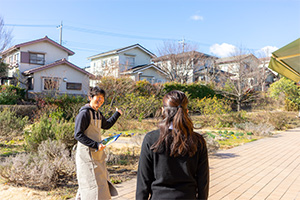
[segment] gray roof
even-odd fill
[[[96,54],[96,55],[88,57],[87,59],[91,59],[105,56],[115,54],[117,54],[123,51],[137,47],[139,48],[148,54],[152,57],[156,57],[155,54],[154,54],[139,44],[135,44],[133,45],[132,45],[125,47],[109,51],[100,53],[101,54]]]
[[[259,59],[258,59],[252,54],[243,54],[245,55],[241,55],[229,57],[220,58],[216,60],[216,63],[219,64],[231,63],[235,62],[239,60],[245,59],[251,56],[255,57],[260,63]]]
[[[153,60],[152,58],[153,62],[163,61],[165,60],[169,60],[171,55],[177,55],[179,57],[187,57],[185,56],[189,57],[192,56],[198,57],[196,56],[203,57],[201,56],[206,57],[210,57],[215,59],[218,58],[207,54],[196,51],[187,51],[189,52],[185,52],[177,54],[170,54],[154,58]]]
[[[133,74],[144,70],[149,68],[153,68],[166,75],[166,73],[164,71],[154,64],[144,64],[146,65],[141,65],[133,67],[123,72],[123,74]]]

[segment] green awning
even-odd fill
[[[272,53],[271,59],[269,64],[269,68],[290,79],[296,82],[296,83],[300,83],[300,38],[296,40],[283,47]]]

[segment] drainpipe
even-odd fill
[[[137,78],[138,80],[136,81],[140,81],[140,77],[143,72],[138,72],[137,74]]]

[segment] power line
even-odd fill
[[[56,27],[56,25],[33,25],[19,24],[4,24],[4,26],[11,26],[15,27],[13,26],[20,27]]]
[[[82,32],[99,35],[103,35],[115,37],[127,38],[134,39],[153,40],[157,40],[162,41],[160,40],[166,41],[164,40],[178,41],[179,39],[164,38],[160,37],[155,37],[143,36],[126,34],[110,32],[106,31],[102,31],[90,29],[83,28],[65,25],[63,27],[66,29],[74,31]],[[36,24],[38,25],[24,24],[4,24],[4,26],[21,27],[30,27],[49,28],[56,28],[59,26],[55,25],[44,25]],[[202,43],[197,41],[187,40],[186,41],[199,44],[199,45],[204,46],[211,46],[211,44]]]
[[[95,30],[82,28],[70,26],[64,26],[64,28],[75,31],[84,32],[94,34],[104,35],[116,37],[120,37],[136,39],[154,40],[174,40],[176,39],[165,38],[155,37],[141,36],[135,35],[123,34],[110,32],[104,31]]]

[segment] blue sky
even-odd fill
[[[198,51],[220,57],[226,56],[235,47],[241,47],[249,49],[254,53],[268,47],[273,51],[295,40],[300,37],[300,0],[169,0],[0,0],[0,15],[4,20],[7,28],[12,29],[13,41],[12,45],[41,38],[46,35],[55,41],[59,42],[59,31],[56,27],[63,21],[63,45],[76,53],[70,57],[70,61],[80,67],[84,67],[89,65],[87,57],[103,52],[138,43],[157,55],[157,49],[163,45],[163,41],[171,40],[176,42],[184,38],[186,42],[198,45]]]

